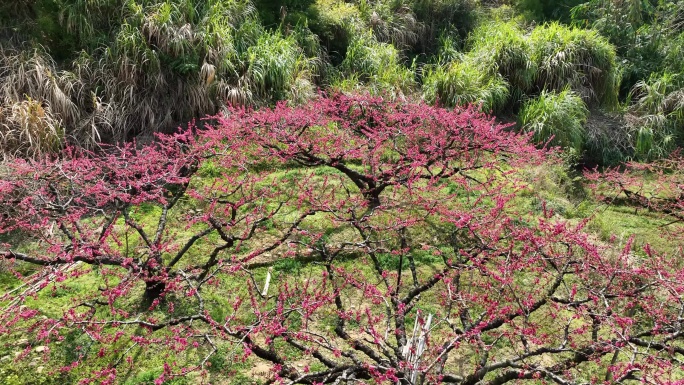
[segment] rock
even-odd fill
[[[43,372],[44,370],[44,366],[40,366],[36,368],[36,372],[39,374]]]
[[[16,341],[15,345],[21,347],[25,347],[29,345],[29,340],[25,338],[23,338]]]
[[[35,348],[35,352],[40,353],[41,353],[47,350],[47,346],[38,346]]]
[[[6,355],[1,358],[0,357],[0,362],[5,362],[11,360],[11,356],[10,355]]]

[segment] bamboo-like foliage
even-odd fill
[[[526,132],[532,132],[537,143],[563,147],[576,156],[582,155],[586,136],[584,128],[589,112],[581,98],[576,94],[568,89],[558,93],[543,91],[538,98],[528,101],[521,110],[518,119],[519,124]]]
[[[655,159],[667,156],[676,146],[678,141],[684,133],[684,89],[674,74],[664,73],[663,75],[651,77],[649,80],[637,82],[630,95],[632,102],[628,111],[628,119],[629,125],[633,132],[635,153],[638,159],[645,160]]]
[[[3,150],[3,157],[15,155],[28,155],[32,157],[39,157],[57,151],[62,145],[63,131],[59,121],[55,120],[49,105],[44,106],[35,100],[28,98],[12,105],[10,109],[6,110],[0,107],[0,146]]]
[[[617,98],[620,77],[618,72],[616,55],[614,47],[604,38],[599,35],[596,31],[565,27],[557,23],[553,23],[533,29],[529,37],[533,52],[533,60],[538,63],[539,71],[537,79],[537,87],[541,90],[545,89],[550,90],[560,91],[569,86],[583,98],[588,103],[599,103],[607,107],[615,107],[617,103]]]
[[[382,92],[401,96],[413,89],[415,85],[413,72],[401,63],[401,54],[395,47],[387,43],[378,42],[370,31],[356,35],[349,46],[344,61],[340,64],[341,78],[333,86],[343,89],[353,88],[361,81],[374,92]]]
[[[592,110],[585,126],[585,144],[583,156],[584,163],[588,165],[616,166],[634,156],[633,134],[622,112],[606,112],[598,110]]]
[[[510,95],[508,82],[498,74],[490,75],[479,66],[477,62],[466,56],[462,61],[456,61],[447,66],[436,66],[427,68],[425,73],[423,87],[423,97],[430,102],[438,102],[448,106],[475,104],[480,104],[483,111],[488,112],[492,111],[497,112],[501,111],[507,103]]]
[[[259,22],[257,13],[251,2],[242,0],[129,0],[122,3],[110,0],[61,0],[61,11],[57,17],[65,33],[75,38],[82,50],[73,61],[56,63],[43,49],[6,48],[0,50],[0,107],[4,111],[1,123],[5,131],[17,124],[10,111],[39,110],[34,106],[39,105],[45,120],[64,130],[60,137],[90,148],[100,141],[124,141],[138,135],[149,136],[156,132],[168,132],[194,118],[216,113],[223,104],[264,104],[287,98],[302,102],[314,96],[317,76],[322,70],[322,54],[316,37],[299,30],[292,32],[266,32]]]
[[[612,108],[616,107],[619,78],[614,48],[603,38],[594,32],[552,24],[534,28],[529,34],[513,21],[503,22],[498,20],[482,25],[473,32],[468,40],[469,51],[457,60],[450,54],[451,60],[439,60],[440,65],[429,67],[425,72],[423,91],[427,100],[440,100],[448,105],[481,102],[485,109],[501,112],[506,109],[515,111],[524,100],[549,91],[560,92],[568,88],[583,98],[586,103]]]
[[[0,116],[0,134],[3,138],[2,152],[14,154],[40,155],[60,147],[65,136],[64,127],[69,126],[74,128],[70,134],[77,135],[88,122],[84,116],[88,113],[97,119],[106,121],[106,117],[99,115],[100,111],[96,108],[90,108],[87,112],[81,109],[82,102],[88,98],[89,94],[85,82],[73,73],[58,70],[55,63],[44,51],[37,49],[20,51],[0,48],[0,109],[4,111]],[[93,137],[99,137],[99,130],[95,130]]]
[[[313,94],[314,90],[305,90],[313,88],[311,80],[312,74],[316,72],[317,58],[307,58],[303,51],[296,42],[294,34],[287,37],[282,36],[280,32],[264,33],[254,46],[250,47],[247,52],[248,64],[247,76],[252,80],[252,87],[254,92],[261,95],[271,94],[277,99],[282,99],[288,96],[293,88],[298,90],[294,93],[300,96],[304,93]]]
[[[422,50],[418,52],[431,52],[439,47],[437,44],[440,35],[446,31],[453,32],[460,38],[464,38],[478,25],[484,10],[480,5],[478,0],[412,0],[412,6],[417,19],[424,25],[423,32],[419,38],[419,42]]]
[[[401,49],[414,45],[418,40],[424,29],[424,25],[417,20],[411,6],[411,2],[406,0],[381,0],[372,2],[363,0],[359,4],[360,15],[366,26],[372,30],[375,37],[379,42],[391,43],[396,47]]]
[[[509,82],[515,94],[526,94],[531,92],[538,73],[538,63],[532,59],[531,45],[521,27],[513,21],[503,23],[497,22],[483,24],[476,29],[470,37],[468,42],[471,49],[471,55],[475,56],[477,62],[483,65],[483,69],[492,75],[498,73]]]

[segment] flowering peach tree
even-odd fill
[[[681,261],[651,250],[615,249],[596,243],[584,230],[585,222],[566,223],[544,208],[542,216],[524,211],[517,202],[531,193],[528,169],[553,162],[553,157],[474,108],[448,110],[410,102],[393,102],[374,97],[334,95],[301,107],[278,106],[256,111],[235,108],[211,120],[214,127],[159,138],[153,145],[108,147],[96,152],[69,150],[58,159],[16,162],[4,170],[0,186],[0,273],[9,277],[0,298],[0,342],[11,345],[22,337],[29,341],[14,359],[16,363],[39,346],[55,378],[70,378],[81,384],[115,384],[149,354],[163,357],[156,384],[195,374],[196,381],[208,383],[215,359],[266,363],[270,369],[260,380],[280,384],[489,384],[554,382],[560,384],[621,383],[682,384],[684,271]],[[60,352],[75,335],[80,342],[67,357]],[[225,369],[224,378],[236,375],[236,369]],[[281,269],[288,262],[302,268]]]

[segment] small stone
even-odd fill
[[[39,374],[43,372],[44,370],[44,366],[39,366],[36,368],[36,372]]]
[[[0,362],[5,362],[11,360],[11,356],[10,355],[6,355],[1,358],[0,357]]]
[[[15,345],[21,347],[25,347],[29,345],[29,340],[25,338],[23,338],[16,341]]]
[[[41,353],[47,350],[47,346],[38,346],[35,348],[35,352],[40,353]]]

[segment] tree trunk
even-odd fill
[[[150,303],[155,300],[159,298],[165,289],[165,283],[155,280],[145,282],[146,286],[145,288],[144,297],[145,301]]]

